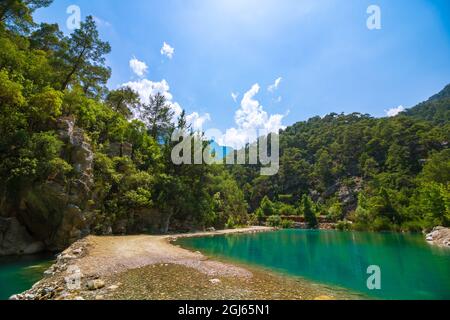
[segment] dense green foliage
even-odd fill
[[[331,114],[322,118],[316,117],[306,122],[299,122],[280,133],[280,173],[271,177],[258,176],[258,166],[235,167],[229,168],[245,192],[250,208],[257,216],[278,214],[289,215],[293,212],[305,216],[307,222],[312,226],[316,225],[315,216],[322,215],[335,222],[351,221],[355,229],[384,230],[406,230],[417,231],[439,225],[448,226],[450,222],[449,181],[450,151],[448,147],[450,128],[449,122],[450,102],[448,85],[443,91],[429,100],[395,117],[378,119],[362,114]],[[340,223],[340,227],[350,228],[350,223]],[[315,203],[310,205],[310,199]]]
[[[417,231],[439,225],[450,225],[450,201],[449,180],[450,166],[449,135],[450,87],[420,105],[395,117],[378,119],[362,114],[332,114],[297,123],[280,133],[280,172],[274,176],[260,176],[259,166],[175,165],[170,158],[173,144],[168,138],[175,128],[189,132],[184,111],[176,125],[172,120],[173,115],[164,97],[160,94],[150,97],[148,104],[142,104],[137,94],[127,87],[111,91],[105,87],[111,71],[105,64],[105,55],[111,51],[109,44],[100,40],[93,17],[88,17],[71,36],[64,36],[57,25],[33,23],[32,14],[37,8],[48,5],[52,1],[8,0],[0,3],[0,216],[7,216],[21,209],[21,198],[32,188],[54,180],[71,182],[75,169],[66,155],[67,146],[57,135],[58,118],[73,118],[77,128],[81,128],[94,153],[93,188],[88,210],[93,213],[94,232],[105,233],[108,227],[122,220],[139,222],[144,212],[153,214],[159,222],[159,231],[166,232],[170,227],[177,228],[233,227],[250,223],[267,223],[274,226],[291,227],[292,223],[281,216],[303,216],[310,227],[317,227],[319,215],[325,215],[342,229],[399,230]],[[130,147],[130,152],[110,152],[116,145]],[[133,110],[141,109],[141,119],[132,120]],[[191,140],[200,139],[197,134],[190,133]],[[202,141],[205,149],[209,143]]]
[[[74,171],[64,151],[67,147],[57,136],[57,120],[61,117],[74,117],[76,127],[81,128],[94,153],[94,185],[89,209],[94,213],[94,231],[101,233],[108,232],[107,228],[120,220],[139,220],[143,211],[154,215],[161,226],[159,231],[166,232],[173,221],[181,228],[186,227],[199,228],[210,226],[221,228],[245,223],[247,210],[243,194],[230,174],[221,166],[198,165],[194,166],[173,165],[170,158],[171,144],[166,138],[177,126],[171,122],[172,115],[163,95],[151,96],[149,105],[141,105],[137,94],[127,88],[109,92],[105,86],[110,74],[109,68],[105,66],[105,56],[110,50],[109,44],[100,40],[93,18],[89,17],[69,36],[65,37],[59,30],[57,25],[34,25],[31,14],[37,7],[49,5],[50,1],[17,1],[2,1],[0,8],[0,199],[1,216],[8,216],[20,209],[20,200],[27,190],[56,179],[70,181]],[[111,153],[112,146],[127,143],[132,147],[131,154]],[[143,112],[142,120],[131,120],[132,111],[139,107]],[[185,119],[180,119],[179,126],[185,126]]]

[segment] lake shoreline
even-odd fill
[[[19,300],[67,300],[166,299],[266,299],[310,300],[317,299],[340,299],[359,298],[346,291],[316,284],[306,280],[272,273],[251,266],[225,262],[182,248],[172,242],[177,239],[189,237],[199,237],[246,233],[272,232],[277,229],[266,227],[251,227],[251,228],[159,236],[145,236],[101,237],[89,236],[75,243],[58,256],[56,263],[46,271],[46,276],[29,290],[11,298]],[[73,282],[75,286],[71,288],[67,285]]]
[[[435,227],[430,233],[426,235],[426,239],[429,244],[432,245],[444,248],[450,248],[450,228],[439,227]]]

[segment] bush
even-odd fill
[[[388,218],[384,217],[377,217],[373,222],[371,228],[374,231],[392,231],[392,224],[390,220]]]
[[[343,208],[341,203],[336,201],[336,202],[332,204],[328,210],[328,218],[335,222],[340,221],[343,217]]]
[[[279,202],[278,214],[284,216],[294,216],[298,215],[298,211],[294,206],[286,204],[280,203]]]
[[[272,227],[281,227],[282,220],[280,216],[276,215],[271,215],[273,216],[268,217],[266,223],[267,226]]]
[[[276,214],[276,211],[274,203],[266,196],[262,199],[260,207],[264,215],[268,217]]]
[[[419,232],[417,233],[423,232],[421,231],[425,229],[423,222],[419,221],[407,221],[409,222],[404,222],[401,227],[401,230],[404,232]]]
[[[281,227],[284,229],[290,229],[294,228],[294,222],[290,220],[284,219],[281,222]]]
[[[235,229],[237,226],[235,219],[234,220],[233,216],[230,216],[227,221],[225,225],[225,228],[228,229]]]
[[[247,224],[251,226],[255,226],[260,224],[259,220],[256,214],[255,213],[253,214],[248,215]]]
[[[352,229],[352,224],[347,221],[339,221],[336,226],[336,229],[340,231],[348,231]]]
[[[314,212],[312,207],[313,205],[311,200],[308,196],[304,195],[301,202],[301,209],[305,218],[305,220],[308,224],[309,228],[316,228],[318,224],[317,218],[315,212]]]

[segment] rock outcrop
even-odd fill
[[[437,245],[443,247],[449,247],[450,249],[450,228],[438,227],[437,227],[432,230],[432,232],[426,235],[426,240],[431,244]]]
[[[90,233],[91,209],[89,205],[91,197],[91,189],[93,185],[93,167],[94,155],[90,144],[83,131],[75,125],[75,119],[71,117],[64,117],[57,120],[58,137],[64,142],[61,158],[65,159],[74,169],[73,175],[69,178],[55,176],[41,184],[32,186],[20,195],[20,202],[17,208],[8,216],[0,221],[0,255],[24,254],[35,253],[45,249],[55,251],[64,249],[72,243]]]
[[[0,256],[5,255],[10,255],[33,254],[37,253],[43,250],[45,246],[43,242],[35,240],[21,223],[14,217],[10,218],[0,218]]]

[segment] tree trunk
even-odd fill
[[[164,215],[161,219],[161,223],[160,232],[163,234],[167,234],[169,230],[170,222],[170,220],[173,214],[171,212],[170,214]]]
[[[75,73],[79,67],[82,58],[87,49],[85,46],[82,51],[78,57],[76,62],[74,65],[74,66],[71,71],[66,78],[61,88],[61,91],[64,91],[67,87],[70,82],[72,77]]]

